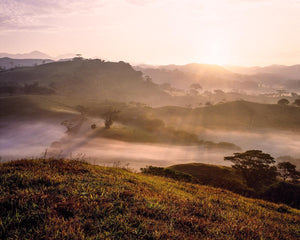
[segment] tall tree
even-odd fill
[[[273,165],[275,162],[274,158],[270,154],[264,153],[260,150],[249,150],[243,153],[235,153],[231,156],[224,157],[224,160],[233,162],[233,168],[240,172],[248,186],[257,190],[261,189],[263,186],[268,185],[272,183],[276,180],[276,176],[278,175],[277,168]]]
[[[293,164],[289,162],[282,162],[277,165],[279,170],[280,175],[283,179],[285,182],[287,178],[291,178],[293,182],[297,182],[297,181],[300,177],[300,172],[296,170],[296,166]]]

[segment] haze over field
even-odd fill
[[[118,162],[122,166],[128,166],[133,169],[137,170],[148,165],[162,166],[164,167],[172,165],[184,163],[197,162],[221,165],[231,165],[223,160],[223,156],[232,154],[235,150],[223,149],[206,149],[200,146],[182,146],[166,144],[152,144],[128,142],[110,139],[96,138],[88,123],[83,125],[81,131],[82,135],[74,139],[65,133],[65,128],[58,124],[40,121],[38,122],[11,122],[6,126],[1,128],[0,135],[0,154],[3,160],[9,160],[18,159],[26,157],[41,157],[47,152],[48,156],[55,155],[64,157],[79,158],[83,157],[90,162],[102,165],[112,166]],[[240,146],[242,150],[253,149],[260,149],[266,152],[272,153],[273,157],[290,156],[296,160],[300,155],[300,140],[297,134],[281,131],[260,133],[262,132],[247,132],[212,130],[204,130],[199,134],[199,138],[217,142],[230,142]],[[64,139],[58,150],[53,151],[50,145],[54,142],[62,141]],[[300,163],[296,162],[297,166],[300,167]]]

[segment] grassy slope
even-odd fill
[[[55,117],[61,115],[66,115],[66,116],[75,114],[73,108],[71,107],[75,105],[71,101],[66,98],[59,96],[55,95],[51,96],[37,95],[18,95],[20,96],[0,97],[0,116],[4,118],[5,117],[13,117],[24,118],[29,117],[32,121],[34,117],[35,118],[42,118]]]
[[[154,115],[159,116],[167,123],[187,128],[204,127],[236,129],[255,129],[255,128],[296,130],[300,130],[300,108],[291,106],[283,106],[276,104],[264,104],[242,101],[237,101],[233,102],[230,102],[207,107],[192,109],[171,106],[169,107],[164,107],[153,109]]]
[[[189,174],[197,179],[200,183],[216,187],[227,189],[237,193],[242,193],[248,196],[255,193],[244,184],[243,179],[234,169],[230,167],[214,165],[198,163],[191,163],[189,164],[183,164],[175,165],[168,168],[170,168],[177,171]]]
[[[0,239],[7,239],[96,239],[220,239],[297,239],[300,235],[300,211],[282,205],[278,205],[259,200],[248,199],[224,190],[187,183],[178,182],[164,178],[132,173],[122,169],[99,167],[76,161],[54,160],[23,160],[0,165]]]

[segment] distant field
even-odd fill
[[[62,160],[40,160],[16,161],[0,165],[0,239],[152,239],[299,239],[300,211],[283,205],[279,205],[260,200],[249,199],[224,190],[188,183],[180,182],[165,178],[133,173],[119,168],[108,168],[93,166],[83,162]]]
[[[199,128],[203,127],[227,129],[254,130],[252,129],[290,130],[299,131],[300,127],[300,107],[287,106],[283,106],[276,104],[264,104],[242,101],[235,101],[222,104],[206,107],[192,109],[173,106],[169,106],[153,109],[154,115],[163,119],[168,124],[184,128]]]
[[[65,117],[78,114],[74,109],[75,105],[71,100],[60,96],[54,95],[50,96],[38,95],[17,95],[19,96],[0,97],[0,117],[6,117],[31,118],[31,120],[35,120],[35,118],[47,118],[56,117],[60,115]]]

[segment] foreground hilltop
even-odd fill
[[[300,212],[295,209],[259,200],[249,199],[227,191],[215,188],[177,181],[165,178],[133,173],[125,169],[115,168],[108,168],[90,165],[84,162],[63,160],[21,160],[0,165],[0,212],[1,218],[0,239],[7,239],[110,239],[298,239],[299,235]]]

